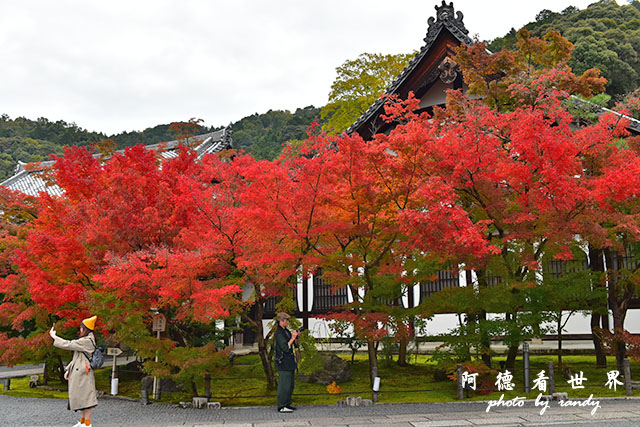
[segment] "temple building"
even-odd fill
[[[436,16],[427,19],[428,28],[423,45],[410,62],[385,91],[385,95],[396,95],[401,99],[406,99],[411,91],[420,100],[418,112],[432,112],[434,106],[444,107],[446,103],[446,91],[450,89],[461,89],[464,93],[467,89],[455,58],[456,48],[462,44],[470,45],[474,42],[464,24],[462,11],[455,11],[452,2],[448,4],[443,0],[441,5],[435,5]],[[297,300],[299,310],[296,314],[316,336],[328,337],[329,331],[325,321],[313,319],[314,315],[335,311],[334,307],[353,302],[354,297],[347,287],[337,289],[324,282],[321,273],[304,280],[300,279],[293,298]],[[461,270],[458,275],[443,269],[437,273],[437,279],[407,287],[407,292],[397,303],[407,308],[416,306],[432,294],[446,288],[471,285],[478,282],[475,272]],[[379,98],[348,128],[347,133],[357,133],[366,140],[371,140],[375,134],[389,132],[396,124],[383,121],[380,117],[384,112],[384,99]],[[589,268],[588,261],[569,261],[553,260],[544,265],[544,274],[557,276],[573,270]],[[433,335],[444,333],[458,325],[458,317],[453,314],[438,314],[428,322],[427,333]],[[577,313],[572,317],[565,328],[565,335],[586,338],[591,336],[590,319]],[[626,322],[631,333],[640,333],[640,298],[635,298],[631,303]],[[601,107],[574,96],[574,101],[597,114],[608,112],[622,116],[620,113]],[[624,115],[628,122],[628,132],[640,136],[640,121]],[[265,318],[271,319],[275,314],[276,297],[271,299],[265,308]],[[486,275],[485,280],[489,286],[500,282],[502,278]],[[607,328],[613,322],[605,317],[601,327]],[[634,257],[624,257],[627,263],[635,263]]]
[[[48,182],[41,177],[41,172],[45,169],[50,168],[56,161],[46,161],[30,165],[22,162],[18,163],[14,175],[1,183],[0,184],[12,190],[18,191],[33,196],[38,196],[42,191],[52,195],[63,196],[63,190],[53,183]],[[199,158],[210,153],[217,153],[226,149],[232,148],[232,142],[231,129],[227,127],[220,130],[195,136],[191,138]],[[185,141],[182,140],[176,140],[172,141],[154,144],[144,146],[147,150],[159,151],[159,156],[166,159],[178,156],[178,146]]]
[[[411,91],[420,101],[420,111],[432,111],[434,106],[445,106],[447,89],[467,89],[460,71],[454,59],[456,48],[462,44],[469,45],[473,43],[463,21],[463,13],[454,10],[453,3],[436,5],[436,16],[427,19],[428,28],[422,48],[386,90],[386,95],[397,95],[404,100]],[[324,282],[321,269],[309,278],[300,278],[293,294],[298,309],[294,315],[301,319],[316,337],[329,337],[329,330],[325,321],[312,317],[334,311],[338,307],[354,301],[354,296],[347,287],[338,289]],[[435,280],[408,286],[406,294],[397,302],[405,307],[415,307],[432,294],[446,288],[472,285],[477,278],[474,273],[461,270],[458,275],[448,271],[439,271]],[[64,195],[58,186],[48,184],[38,176],[39,168],[49,167],[53,162],[43,162],[36,168],[25,168],[25,164],[19,163],[14,176],[1,183],[8,188],[36,196],[42,191],[56,195]],[[348,129],[347,133],[357,133],[365,139],[372,139],[373,135],[390,131],[394,125],[379,119],[383,111],[384,100],[378,99]],[[201,142],[196,149],[201,156],[210,153],[216,153],[232,147],[231,130],[225,129],[195,137]],[[457,326],[458,320],[454,314],[440,314],[428,323],[427,330],[430,335],[442,334]],[[587,337],[591,334],[589,319],[580,315],[575,315],[566,327],[568,335]],[[636,300],[627,317],[628,329],[634,333],[640,333],[640,300]],[[145,146],[151,150],[162,149],[159,154],[165,158],[175,156],[179,141],[172,141],[168,143]],[[265,323],[274,318],[277,298],[273,297],[267,301],[264,316]],[[550,264],[549,274],[559,274],[567,270],[567,265],[558,260]],[[255,338],[250,330],[245,329],[244,333],[237,336],[238,343],[251,344]],[[640,134],[640,121],[628,117],[629,121],[628,130],[634,134]],[[601,112],[610,111],[590,104],[586,101],[578,101]],[[497,283],[500,278],[489,278]]]

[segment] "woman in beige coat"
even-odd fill
[[[74,351],[73,357],[70,363],[65,367],[65,377],[69,382],[68,392],[69,394],[68,409],[75,411],[81,411],[81,421],[73,427],[91,427],[91,422],[90,420],[92,408],[98,405],[95,383],[94,373],[90,366],[90,359],[96,348],[95,338],[93,332],[97,316],[83,320],[80,327],[79,338],[74,340],[66,340],[57,336],[54,328],[52,327],[50,334],[54,340],[53,345],[59,348]]]

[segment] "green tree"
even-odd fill
[[[543,261],[543,279],[541,285],[532,289],[532,300],[541,302],[541,309],[546,311],[550,319],[554,323],[558,339],[557,355],[558,365],[562,368],[562,335],[567,324],[571,317],[578,312],[589,313],[594,309],[601,315],[606,313],[606,288],[597,285],[601,282],[601,273],[591,269],[585,251],[578,248],[572,248],[573,260],[564,261],[555,259],[549,254],[545,254]]]
[[[541,37],[550,30],[557,30],[575,46],[573,54],[568,64],[577,74],[596,67],[608,81],[606,91],[614,100],[640,86],[640,12],[640,3],[636,0],[621,5],[611,0],[601,0],[590,5],[584,10],[571,6],[558,13],[546,9],[537,14],[535,21],[529,23],[524,27],[534,36]],[[497,38],[489,43],[489,49],[494,52],[513,48],[516,33],[512,30],[503,37]]]
[[[321,117],[324,122],[323,129],[333,134],[341,132],[345,130],[384,93],[395,77],[397,77],[415,54],[379,54],[363,53],[354,60],[347,60],[340,66],[336,68],[337,76],[331,87],[329,95],[328,104],[321,109]]]

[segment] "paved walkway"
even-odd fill
[[[217,410],[178,409],[172,405],[156,404],[143,406],[136,402],[102,398],[91,419],[95,427],[154,426],[198,426],[252,427],[337,426],[348,427],[371,426],[402,427],[468,426],[480,425],[487,426],[549,426],[553,425],[630,427],[640,425],[640,398],[622,399],[600,399],[600,407],[594,415],[590,415],[593,407],[560,407],[554,401],[542,416],[532,401],[525,402],[524,407],[494,409],[486,413],[487,404],[483,402],[395,404],[378,404],[373,407],[340,407],[324,405],[303,406],[291,414],[280,414],[272,407],[228,408]],[[77,416],[66,409],[66,401],[57,399],[18,398],[0,395],[0,427],[25,426],[72,426],[77,420]]]

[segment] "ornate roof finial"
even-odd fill
[[[232,128],[232,124],[231,122],[228,126],[223,129],[222,141],[223,141],[225,146],[229,148],[233,147],[232,138],[232,132],[233,132]]]
[[[468,34],[468,31],[465,27],[463,21],[463,15],[461,11],[455,12],[452,1],[448,5],[445,0],[442,0],[442,4],[440,6],[436,5],[435,7],[436,11],[436,20],[432,17],[428,19],[428,22],[430,29],[435,23],[446,24],[449,26],[453,25],[454,26],[465,34]]]
[[[435,8],[437,13],[437,20],[440,21],[444,21],[454,16],[454,13],[453,2],[451,2],[447,5],[445,1],[446,0],[442,0],[442,4],[441,6],[437,6],[436,4]]]

